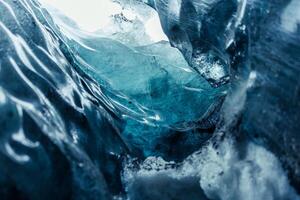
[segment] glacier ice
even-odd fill
[[[230,77],[229,72],[229,59],[226,53],[226,49],[234,39],[233,33],[236,27],[240,25],[240,18],[243,18],[244,10],[243,5],[245,1],[241,1],[239,4],[235,1],[221,1],[215,0],[209,1],[183,0],[185,1],[165,0],[156,0],[147,2],[156,9],[160,17],[162,26],[172,45],[181,51],[189,64],[208,81],[215,87],[225,84],[229,81]]]
[[[109,182],[104,179],[110,179],[121,166],[121,161],[119,156],[126,152],[126,145],[120,137],[118,131],[122,123],[117,116],[109,114],[114,112],[113,104],[105,95],[101,95],[103,90],[92,80],[77,69],[70,62],[62,51],[63,47],[58,35],[54,33],[53,22],[48,14],[42,11],[36,1],[20,0],[22,1],[0,1],[0,83],[1,109],[0,125],[1,129],[0,133],[0,191],[2,199],[40,199],[44,197],[50,199],[83,198],[96,198],[104,199],[110,196],[108,188],[115,190],[120,187],[120,183],[115,179]],[[109,169],[104,166],[111,165]]]
[[[92,12],[100,12],[102,23],[97,30],[90,31],[91,26],[85,27],[74,18],[46,4],[44,0],[0,0],[0,199],[208,199],[299,199],[300,184],[299,155],[299,95],[300,37],[297,0],[272,0],[268,1],[248,0],[112,0],[100,0],[102,5],[114,6],[113,13],[108,10],[101,12],[105,7],[89,5]],[[75,2],[66,0],[71,8],[75,6]]]
[[[208,113],[215,112],[220,106],[227,91],[227,86],[216,88],[211,87],[209,83],[190,67],[177,49],[171,47],[168,41],[154,42],[150,37],[144,37],[144,35],[148,36],[142,19],[137,17],[133,20],[127,19],[123,11],[119,14],[111,15],[112,23],[109,30],[105,29],[101,29],[94,33],[90,33],[82,31],[78,34],[78,27],[72,25],[75,23],[69,23],[70,19],[66,20],[59,12],[53,10],[52,15],[56,18],[60,28],[66,36],[65,41],[76,54],[82,68],[85,71],[92,77],[108,89],[114,91],[112,98],[124,107],[130,109],[123,113],[123,117],[126,118],[126,124],[122,133],[126,142],[132,144],[134,148],[142,152],[147,156],[160,153],[156,148],[160,143],[161,137],[168,135],[172,136],[174,131],[188,131],[195,128],[210,129],[214,127],[216,119],[212,120],[203,127],[201,121],[208,117]],[[135,35],[139,35],[145,39],[143,45]],[[125,96],[122,97],[114,97],[116,91]],[[149,7],[148,15],[152,15],[151,8]],[[131,5],[131,11],[137,9]],[[117,29],[119,34],[114,34]]]
[[[217,199],[232,200],[243,199],[247,200],[260,199],[286,199],[295,200],[300,198],[295,191],[290,185],[284,171],[277,158],[271,153],[265,149],[251,142],[246,144],[242,147],[235,143],[232,138],[225,138],[220,146],[216,147],[212,141],[199,151],[194,153],[188,157],[181,163],[168,162],[159,157],[148,157],[144,162],[139,164],[133,159],[128,159],[123,175],[123,180],[126,184],[128,193],[131,199],[158,199],[161,197],[167,197],[164,199],[170,199],[174,198],[179,199]],[[237,151],[238,147],[242,149],[244,155],[240,155],[241,149]]]
[[[155,0],[146,2],[158,11],[163,28],[171,43],[181,51],[191,67],[193,67],[193,61],[203,54],[209,62],[211,52],[226,63],[226,59],[230,69],[230,86],[229,93],[221,110],[224,118],[221,122],[221,128],[226,132],[234,132],[238,135],[246,135],[256,142],[271,150],[279,157],[288,173],[293,185],[299,189],[299,157],[297,156],[299,139],[299,82],[297,77],[299,72],[299,22],[297,13],[299,9],[297,1],[217,1],[208,1],[184,0],[180,1],[164,0]],[[207,74],[203,74],[206,65],[201,65],[202,74],[208,81],[210,75],[214,74],[214,68],[210,68]],[[216,79],[211,84],[222,83]],[[255,80],[249,81],[255,74]]]

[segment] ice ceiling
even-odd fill
[[[146,19],[142,17],[142,13],[138,13],[131,10],[125,9],[119,4],[115,2],[108,0],[88,0],[84,1],[62,0],[42,0],[40,1],[46,5],[51,6],[59,10],[72,19],[80,26],[83,30],[91,32],[106,28],[109,24],[111,14],[112,15],[117,14],[122,12],[126,17],[127,19],[142,18],[146,29],[146,32],[152,37],[153,41],[157,42],[163,40],[167,40],[167,38],[163,32],[160,23],[159,18],[156,12],[149,7],[148,12],[151,12],[151,16]],[[72,5],[71,7],[68,5]]]

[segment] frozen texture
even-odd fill
[[[242,137],[246,135],[259,144],[263,145],[278,155],[284,166],[288,170],[293,185],[299,189],[299,158],[298,154],[299,148],[299,133],[300,127],[298,122],[300,118],[299,112],[300,108],[299,83],[298,79],[300,59],[299,12],[299,1],[295,0],[249,1],[230,1],[214,0],[210,1],[184,0],[180,1],[170,0],[152,0],[146,2],[158,11],[163,28],[171,43],[181,51],[191,66],[200,70],[200,74],[213,84],[220,83],[216,78],[212,83],[210,79],[219,68],[216,63],[222,63],[220,58],[227,58],[230,69],[231,88],[222,110],[224,119],[219,128],[226,132]],[[216,59],[211,59],[210,51],[220,57]],[[211,63],[211,67],[207,68],[207,63]],[[217,62],[211,62],[211,60],[220,60]],[[198,62],[200,57],[202,61]]]
[[[288,180],[277,158],[271,153],[258,145],[251,143],[245,143],[244,146],[240,146],[234,142],[231,138],[225,138],[220,145],[216,146],[213,141],[199,151],[192,154],[181,163],[167,162],[159,157],[148,157],[143,163],[139,164],[134,160],[129,160],[124,170],[123,179],[127,186],[127,191],[131,199],[156,199],[161,198],[170,199],[174,198],[179,199],[213,199],[234,200],[245,199],[243,200],[264,199],[278,199],[295,200],[300,199],[293,188],[289,184]]]
[[[112,101],[104,94],[100,86],[81,72],[72,59],[73,55],[66,53],[68,49],[54,32],[53,23],[50,16],[42,11],[36,1],[29,1],[25,0],[15,1],[0,1],[0,128],[0,193],[1,199],[65,199],[69,198],[78,199],[86,198],[91,199],[108,199],[111,192],[118,191],[121,186],[118,176],[118,172],[121,165],[120,157],[127,152],[126,146],[119,135],[119,131],[122,126],[122,120],[116,116],[117,109]]]
[[[192,72],[179,52],[166,42],[155,43],[149,46],[131,47],[125,45],[120,38],[106,38],[88,35],[79,30],[71,33],[68,27],[58,26],[60,21],[53,21],[51,16],[35,1],[28,0],[14,1],[6,0],[0,2],[0,28],[1,34],[0,47],[0,108],[1,112],[0,157],[0,191],[2,199],[40,199],[41,197],[51,199],[81,198],[96,199],[108,199],[123,192],[120,177],[123,155],[131,154],[136,156],[155,155],[176,156],[168,147],[159,149],[154,145],[161,145],[166,138],[181,134],[202,125],[198,121],[207,117],[207,110],[219,109],[219,105],[225,90],[221,89],[213,90],[203,79]],[[187,136],[179,143],[188,150],[181,153],[182,158],[197,149],[210,135],[198,137],[194,130],[190,135],[196,139],[190,140]],[[72,27],[77,28],[76,24],[66,17],[60,17]],[[169,99],[172,106],[165,106],[164,94]],[[194,108],[189,106],[194,101],[199,112],[193,112]],[[210,101],[202,96],[203,91],[211,97]],[[213,123],[203,129],[214,127],[217,118],[214,118]],[[161,56],[166,51],[170,52],[169,57]],[[185,126],[186,121],[191,122],[193,126]],[[177,106],[186,103],[185,107]]]
[[[140,151],[144,156],[155,155],[163,155],[167,149],[159,150],[159,146],[163,145],[162,138],[174,136],[200,127],[206,136],[194,143],[202,143],[207,137],[206,131],[214,128],[218,118],[217,112],[220,108],[227,91],[227,86],[213,88],[208,82],[189,66],[185,59],[176,48],[171,47],[168,41],[154,42],[145,30],[145,24],[139,14],[136,7],[143,9],[145,15],[152,15],[153,9],[143,4],[130,4],[121,13],[112,15],[112,24],[108,25],[109,29],[101,29],[95,33],[89,33],[82,31],[77,31],[78,27],[68,19],[63,18],[60,13],[54,10],[51,12],[59,26],[65,36],[64,40],[76,55],[82,69],[101,84],[113,91],[110,96],[119,104],[126,108],[131,113],[123,113],[126,123],[122,135],[133,151]],[[130,21],[125,14],[130,11],[137,15]],[[132,36],[136,34],[146,39],[141,41],[141,37]],[[119,92],[117,97],[114,92]]]
[[[120,12],[110,16],[108,26],[93,33],[84,32],[76,23],[58,11],[41,5],[36,0],[1,0],[0,6],[0,199],[76,199],[226,199],[234,200],[253,199],[299,199],[300,184],[299,155],[299,99],[300,33],[297,0],[246,1],[202,0],[159,0],[113,1],[122,7]],[[159,16],[162,28],[168,39],[156,35],[150,31],[148,17],[156,22]]]
[[[215,87],[228,83],[230,77],[229,75],[230,61],[227,54],[225,53],[226,49],[234,39],[234,32],[244,14],[243,5],[245,1],[243,0],[239,2],[233,0],[227,1],[213,0],[209,1],[185,0],[180,1],[172,0],[155,0],[147,2],[156,9],[160,17],[162,26],[172,45],[181,51],[189,64],[193,68]]]

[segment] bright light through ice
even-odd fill
[[[67,16],[74,20],[79,26],[85,30],[90,31],[94,31],[102,27],[108,23],[109,17],[112,14],[121,12],[121,6],[108,0],[40,0],[41,3],[45,3],[51,6],[60,10]]]
[[[151,36],[152,40],[156,42],[159,41],[163,40],[168,41],[168,39],[166,35],[164,33],[161,27],[160,22],[158,15],[157,15],[148,20],[145,24],[146,33],[150,36]]]
[[[105,27],[109,23],[111,15],[117,14],[123,12],[127,18],[132,18],[126,15],[132,14],[123,10],[119,4],[115,3],[110,0],[40,0],[41,3],[55,8],[59,10],[78,24],[80,28],[86,31],[93,32],[100,29]],[[152,39],[155,42],[162,40],[168,40],[161,28],[159,18],[157,14],[151,18],[147,21],[145,23],[146,32]]]
[[[298,0],[292,0],[290,4],[286,7],[281,17],[281,20],[283,29],[289,32],[296,32],[297,30],[297,28],[300,23],[300,1]]]

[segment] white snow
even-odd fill
[[[239,154],[235,144],[231,138],[226,138],[220,145],[218,149],[214,148],[212,144],[209,144],[200,151],[193,154],[187,158],[181,163],[178,163],[179,167],[169,167],[174,166],[175,162],[167,162],[160,158],[150,157],[145,160],[138,170],[130,167],[133,165],[129,162],[125,168],[124,173],[124,182],[127,186],[129,194],[137,189],[133,187],[135,180],[143,178],[144,182],[138,182],[146,184],[150,181],[160,180],[160,177],[168,177],[173,180],[183,180],[189,177],[197,177],[199,181],[197,185],[203,189],[207,197],[211,199],[234,200],[276,200],[283,199],[296,200],[300,199],[294,190],[289,184],[288,178],[279,161],[273,154],[264,148],[253,143],[244,144],[243,154]],[[180,184],[180,181],[176,181],[176,184]],[[169,187],[175,187],[170,184]],[[152,187],[151,190],[157,190]]]

